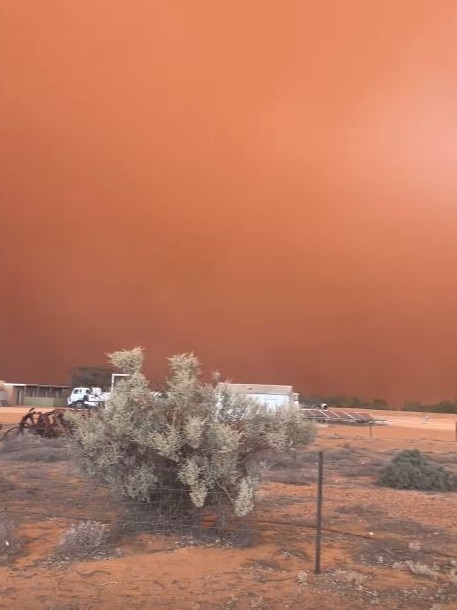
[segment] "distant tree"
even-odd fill
[[[331,396],[323,400],[330,406],[340,407],[347,408],[354,408],[367,407],[369,403],[368,403],[357,396],[350,396],[342,394],[343,395],[339,395]]]
[[[323,402],[323,398],[319,395],[315,394],[299,393],[299,400],[300,404],[309,405],[319,405]]]
[[[344,394],[328,395],[306,394],[300,394],[300,402],[306,404],[312,404],[319,405],[324,403],[331,408],[339,407],[344,408],[369,408],[370,403],[357,396],[352,396]]]
[[[389,405],[388,405],[387,401],[381,398],[374,398],[372,404],[372,408],[375,409],[381,410],[385,410],[389,409]]]
[[[457,399],[453,399],[455,400],[442,400],[436,405],[434,405],[434,411],[442,413],[457,413]]]
[[[368,406],[369,404],[368,402],[364,400],[357,396],[353,396],[348,400],[350,400],[350,404],[346,405],[349,407],[350,406],[359,408]]]
[[[421,404],[419,401],[406,401],[403,406],[403,410],[407,411],[418,412],[422,412],[426,410],[426,406]]]
[[[331,407],[333,407],[346,406],[347,402],[347,396],[343,394],[339,395],[333,395],[326,397],[324,395],[322,402],[324,402]]]
[[[72,439],[82,466],[86,472],[104,481],[123,496],[139,503],[164,516],[178,516],[195,512],[206,506],[217,506],[242,517],[252,509],[260,459],[263,451],[289,451],[313,441],[315,429],[298,409],[292,407],[273,411],[245,397],[218,390],[216,383],[201,382],[199,360],[190,353],[169,358],[170,372],[164,395],[151,394],[148,382],[142,372],[143,349],[134,349],[110,354],[111,363],[130,376],[118,382],[108,405],[90,418],[74,417],[75,430]]]
[[[110,388],[111,384],[111,376],[115,369],[113,367],[99,366],[80,366],[72,369],[71,373],[70,382],[72,387],[100,387],[104,389]]]

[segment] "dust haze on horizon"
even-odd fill
[[[434,400],[457,396],[457,36],[457,4],[452,0],[352,1],[253,0],[249,2],[85,0],[66,2],[59,0],[0,0],[1,232],[0,378],[12,381],[67,383],[71,367],[105,363],[105,352],[142,344],[147,350],[147,374],[156,381],[164,375],[167,355],[193,350],[206,367],[238,382],[289,383],[304,392],[349,393],[401,402],[406,399]]]

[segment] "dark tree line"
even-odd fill
[[[387,401],[381,398],[375,398],[370,401],[354,395],[349,395],[341,394],[337,395],[309,394],[300,394],[299,397],[300,403],[307,405],[319,405],[324,403],[331,408],[350,408],[381,409],[387,410],[391,408],[387,402]]]
[[[406,401],[402,409],[406,411],[425,412],[446,413],[453,414],[457,414],[457,398],[453,399],[446,399],[442,400],[437,403],[423,404],[418,401]]]
[[[107,391],[111,386],[111,380],[114,369],[110,367],[102,366],[79,366],[72,369],[70,375],[70,381],[71,387],[99,387]]]
[[[319,394],[299,394],[300,403],[309,406],[314,405],[318,406],[323,403],[327,404],[329,408],[343,408],[348,409],[352,408],[361,409],[389,410],[393,408],[387,401],[381,398],[375,398],[371,400],[366,400],[357,396],[341,394],[328,396]],[[453,399],[444,399],[436,403],[429,403],[425,404],[418,401],[406,401],[400,409],[405,411],[439,413],[453,413],[457,414],[457,398]]]

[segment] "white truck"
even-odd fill
[[[67,406],[74,408],[84,408],[88,409],[96,407],[103,407],[110,397],[111,393],[109,392],[103,392],[101,388],[93,387],[77,387],[72,389],[71,395],[67,398]]]

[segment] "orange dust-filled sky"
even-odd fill
[[[240,382],[288,383],[305,392],[345,393],[384,397],[398,403],[406,399],[434,400],[457,395],[457,7],[455,0],[233,0],[219,3],[212,0],[0,0],[0,208],[0,265],[2,284],[0,307],[0,377],[9,381],[66,383],[72,366],[105,363],[105,352],[141,344],[147,349],[147,372],[156,381],[164,374],[165,356],[194,349],[206,367]]]

